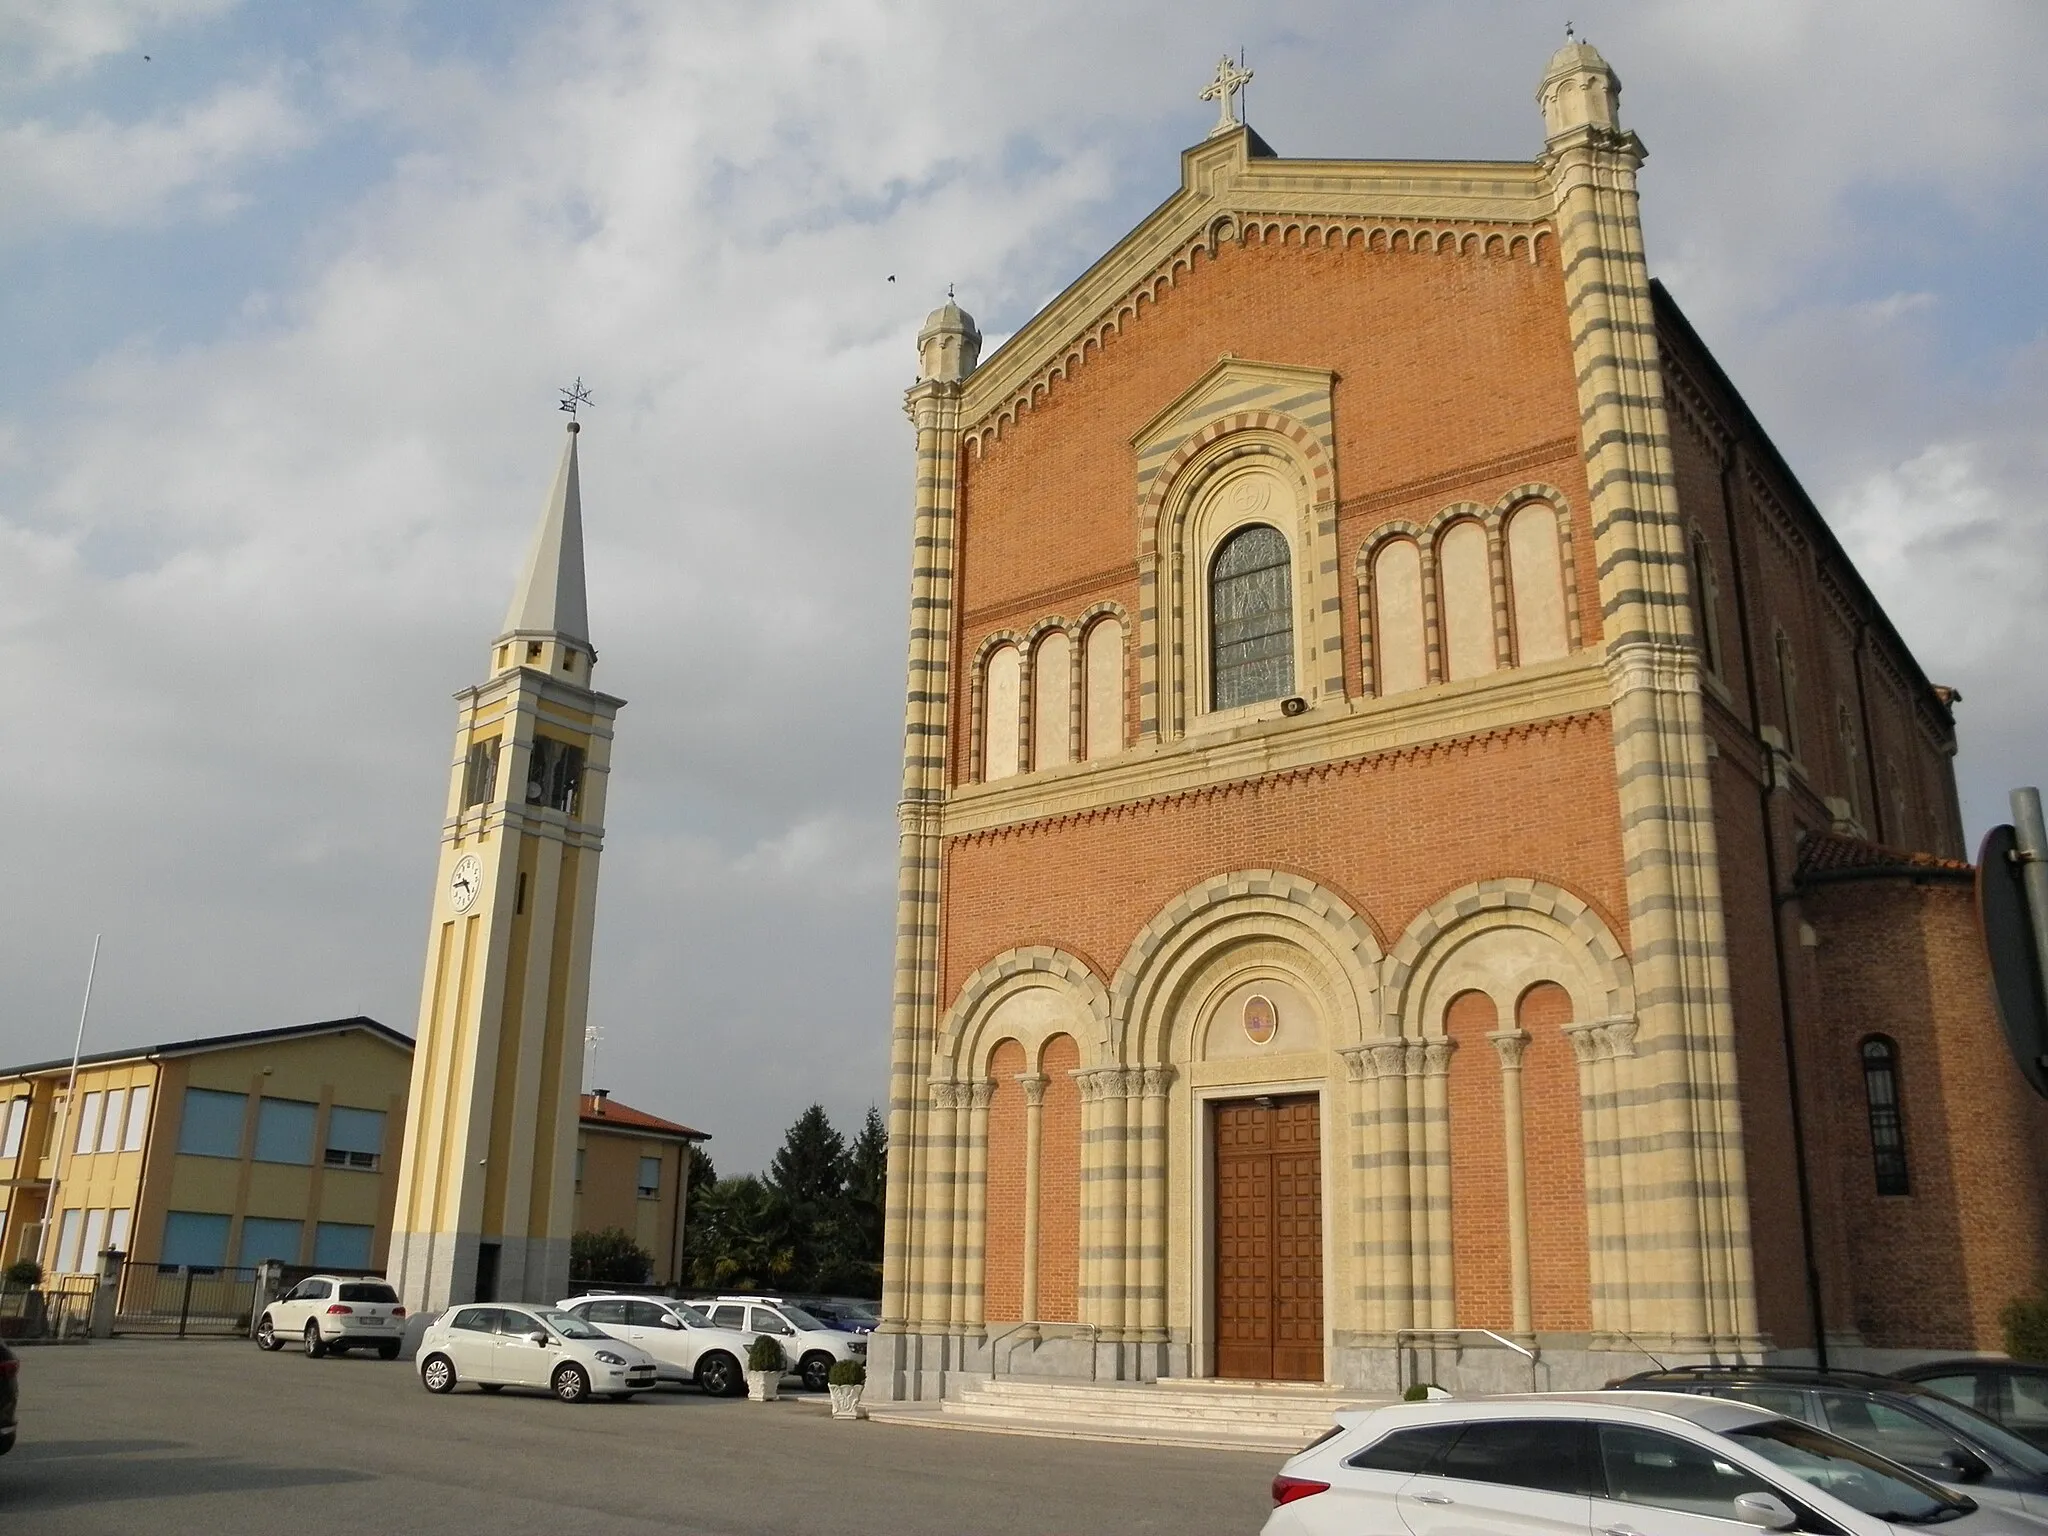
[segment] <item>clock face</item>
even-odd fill
[[[482,886],[482,873],[480,861],[473,853],[460,859],[451,874],[450,893],[454,910],[459,913],[468,911],[480,894]]]

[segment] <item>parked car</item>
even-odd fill
[[[19,1361],[15,1354],[4,1343],[0,1343],[0,1455],[4,1455],[14,1447],[17,1435],[18,1385]]]
[[[1337,1414],[1337,1428],[1286,1463],[1273,1485],[1274,1510],[1263,1529],[1267,1536],[1350,1536],[1363,1532],[1437,1536],[1493,1533],[1497,1536],[1725,1536],[1744,1527],[1848,1536],[1919,1536],[1919,1527],[1942,1524],[1945,1536],[2036,1536],[2041,1525],[2027,1516],[1988,1507],[1823,1430],[1746,1404],[1677,1394],[1607,1392],[1407,1403]]]
[[[1627,1391],[1662,1391],[1714,1396],[1747,1403],[1825,1429],[1941,1483],[1964,1486],[1978,1500],[2048,1516],[2048,1454],[1966,1406],[1922,1385],[1870,1373],[1787,1367],[1687,1367],[1639,1374],[1612,1385]]]
[[[877,1303],[853,1298],[804,1296],[791,1299],[796,1305],[831,1328],[842,1332],[862,1334],[872,1333],[880,1320]]]
[[[265,1351],[279,1351],[290,1338],[300,1338],[306,1355],[315,1358],[359,1348],[375,1348],[381,1359],[396,1360],[401,1348],[406,1311],[393,1287],[377,1278],[316,1275],[307,1278],[264,1309],[255,1332],[256,1343]]]
[[[635,1345],[656,1359],[658,1380],[678,1383],[693,1382],[709,1396],[737,1396],[745,1393],[744,1361],[752,1338],[738,1331],[717,1327],[691,1304],[666,1298],[599,1293],[561,1301],[559,1309],[581,1318],[613,1337]]]
[[[2002,1359],[1941,1359],[1894,1372],[1901,1379],[1927,1387],[1980,1412],[2040,1449],[2048,1450],[2048,1366]]]
[[[417,1352],[421,1383],[431,1392],[446,1394],[465,1381],[491,1394],[513,1385],[545,1389],[563,1402],[581,1402],[596,1394],[619,1401],[655,1386],[657,1375],[655,1358],[634,1345],[614,1338],[575,1314],[549,1308],[497,1304],[460,1306],[440,1315],[424,1332]]]
[[[866,1362],[867,1338],[833,1329],[803,1309],[778,1297],[730,1295],[694,1303],[716,1326],[755,1335],[765,1334],[777,1338],[790,1362],[790,1374],[798,1376],[807,1390],[826,1391],[830,1368],[836,1361],[854,1359]]]

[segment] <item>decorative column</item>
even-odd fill
[[[950,303],[929,317],[919,338],[920,382],[907,394],[906,407],[917,434],[903,778],[899,808],[899,872],[894,971],[882,1317],[874,1360],[877,1397],[922,1396],[927,1386],[917,1344],[891,1337],[916,1334],[922,1318],[926,1260],[930,1250],[925,1142],[930,1107],[924,1086],[933,1056],[938,1016],[941,810],[945,798],[952,684],[954,536],[962,382],[977,364],[981,337],[971,318]]]
[[[1618,122],[1619,81],[1596,49],[1570,42],[1551,61],[1537,93],[1548,131],[1542,166],[1552,194],[1581,402],[1582,436],[1606,647],[1632,958],[1643,1034],[1652,1046],[1636,1074],[1650,1133],[1632,1157],[1632,1178],[1656,1194],[1641,1210],[1640,1295],[1662,1298],[1642,1322],[1670,1348],[1749,1351],[1759,1347],[1725,933],[1697,643],[1693,631],[1685,544],[1656,339],[1657,321],[1643,257],[1636,177],[1644,149]]]
[[[1142,1075],[1141,1176],[1137,1202],[1142,1214],[1139,1243],[1141,1262],[1138,1286],[1140,1302],[1138,1325],[1145,1344],[1163,1344],[1167,1339],[1166,1306],[1167,1185],[1167,1095],[1178,1072],[1171,1066],[1145,1068]],[[1155,1376],[1163,1363],[1163,1355],[1154,1359],[1151,1370]]]
[[[969,1083],[966,1116],[966,1174],[964,1194],[965,1210],[962,1235],[955,1242],[955,1251],[963,1256],[966,1271],[961,1284],[961,1320],[965,1333],[978,1336],[983,1330],[987,1239],[986,1193],[989,1109],[996,1086],[992,1079]]]
[[[1039,1318],[1039,1261],[1041,1169],[1044,1094],[1050,1078],[1044,1073],[1016,1074],[1015,1081],[1022,1087],[1026,1105],[1026,1148],[1021,1303],[1021,1321],[1033,1321]]]
[[[1531,1035],[1515,1028],[1487,1035],[1499,1055],[1502,1074],[1502,1102],[1513,1332],[1524,1339],[1534,1336],[1524,1125],[1522,1060]]]
[[[954,1316],[953,1262],[956,1242],[955,1204],[958,1143],[956,1128],[967,1085],[951,1079],[934,1079],[930,1085],[931,1110],[926,1131],[929,1165],[924,1252],[917,1267],[922,1276],[921,1299],[915,1314],[926,1333],[947,1333]]]
[[[1618,1084],[1619,1060],[1634,1055],[1635,1020],[1626,1018],[1564,1026],[1578,1062],[1581,1093],[1581,1118],[1588,1225],[1591,1320],[1595,1345],[1621,1342],[1636,1330],[1631,1307],[1630,1225],[1623,1156],[1630,1143],[1630,1123],[1634,1110],[1622,1104]]]
[[[1413,1289],[1409,1232],[1409,1173],[1405,1043],[1394,1037],[1342,1050],[1348,1077],[1359,1085],[1359,1244],[1366,1257],[1362,1280],[1364,1332],[1387,1337],[1410,1325]]]
[[[1448,1093],[1448,1067],[1457,1042],[1438,1035],[1409,1048],[1409,1070],[1416,1073],[1418,1052],[1420,1057],[1421,1164],[1424,1177],[1423,1223],[1425,1238],[1420,1251],[1426,1267],[1427,1327],[1448,1328],[1455,1326],[1454,1306]]]
[[[1108,1068],[1101,1072],[1097,1085],[1101,1112],[1097,1154],[1097,1176],[1092,1196],[1099,1210],[1098,1236],[1102,1246],[1100,1319],[1111,1339],[1121,1340],[1127,1325],[1126,1308],[1129,1296],[1125,1234],[1129,1148],[1128,1129],[1128,1077],[1122,1068]]]

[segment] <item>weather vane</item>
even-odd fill
[[[579,374],[572,386],[558,391],[562,398],[558,409],[571,415],[573,419],[577,417],[579,406],[590,405],[594,403]]]

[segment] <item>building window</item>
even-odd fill
[[[179,1153],[236,1159],[240,1154],[241,1134],[246,1108],[246,1094],[194,1088],[187,1088],[178,1144]]]
[[[1021,705],[1022,672],[1021,655],[1016,646],[1004,643],[988,655],[984,670],[983,781],[992,782],[1017,774],[1020,768],[1019,712]]]
[[[304,1221],[297,1219],[245,1217],[242,1226],[238,1263],[241,1267],[252,1267],[266,1260],[274,1259],[289,1264],[297,1263]]]
[[[661,1157],[644,1157],[639,1158],[637,1193],[640,1198],[655,1198],[659,1196],[661,1173]]]
[[[171,1211],[166,1214],[163,1240],[159,1262],[165,1266],[185,1266],[197,1268],[219,1268],[225,1260],[230,1218],[227,1214],[183,1211]]]
[[[575,1188],[579,1193],[582,1189],[585,1175],[586,1147],[579,1146],[576,1151],[575,1168]]]
[[[1703,535],[1695,533],[1690,544],[1695,603],[1699,621],[1699,640],[1707,669],[1718,676],[1723,673],[1718,617],[1718,586],[1710,550]]]
[[[1411,538],[1393,538],[1381,548],[1372,561],[1372,605],[1375,629],[1373,654],[1375,691],[1381,698],[1427,685],[1428,673],[1421,549]]]
[[[1512,512],[1505,528],[1514,629],[1515,659],[1519,665],[1563,658],[1570,651],[1561,538],[1557,511],[1544,502],[1531,502]]]
[[[380,1166],[385,1117],[383,1112],[335,1106],[330,1111],[323,1162],[329,1167],[374,1171]]]
[[[143,1151],[148,1122],[152,1091],[148,1085],[134,1087],[130,1094],[126,1119],[126,1127],[121,1149],[125,1152]]]
[[[530,756],[526,801],[528,805],[542,805],[572,815],[576,813],[585,759],[583,748],[545,736],[536,736]]]
[[[1065,630],[1055,629],[1046,632],[1033,653],[1032,768],[1038,770],[1061,766],[1070,761],[1072,647]]]
[[[1083,647],[1084,694],[1083,757],[1094,759],[1112,755],[1123,750],[1124,714],[1123,652],[1123,624],[1113,616],[1097,620],[1086,632]]]
[[[122,1208],[111,1211],[107,1239],[107,1248],[126,1254],[129,1250],[132,1215],[131,1208]]]
[[[1876,1188],[1880,1196],[1903,1196],[1910,1193],[1900,1097],[1896,1044],[1885,1036],[1871,1036],[1862,1043],[1861,1052]]]
[[[13,1159],[19,1156],[27,1119],[30,1100],[26,1096],[13,1099],[5,1112],[4,1132],[0,1132],[0,1158]]]
[[[1486,531],[1478,521],[1466,516],[1448,524],[1436,544],[1445,679],[1456,680],[1485,675],[1497,667],[1491,562]]]
[[[96,1150],[101,1153],[111,1153],[120,1151],[124,1116],[127,1100],[127,1089],[112,1089],[107,1094],[99,1128]]]
[[[315,1241],[312,1263],[317,1267],[340,1270],[367,1270],[372,1267],[370,1262],[372,1227],[368,1225],[321,1222],[316,1224]]]
[[[81,1155],[93,1153],[96,1146],[104,1096],[100,1091],[85,1093],[81,1101],[74,1152]]]
[[[495,798],[500,750],[500,738],[494,736],[472,743],[467,762],[464,804],[465,808],[486,804]]]
[[[1223,710],[1283,697],[1293,690],[1293,643],[1291,609],[1290,548],[1284,536],[1270,525],[1254,524],[1234,532],[1220,547],[1211,567],[1210,606],[1211,708]]]
[[[313,1103],[265,1097],[260,1100],[254,1159],[259,1162],[310,1165],[317,1106]]]
[[[1797,674],[1791,643],[1781,629],[1776,633],[1774,646],[1782,713],[1782,725],[1785,735],[1787,752],[1795,758],[1799,756],[1801,747],[1798,719]]]
[[[78,1256],[84,1212],[75,1208],[62,1211],[56,1252],[54,1258],[56,1272],[62,1274],[78,1273]]]

